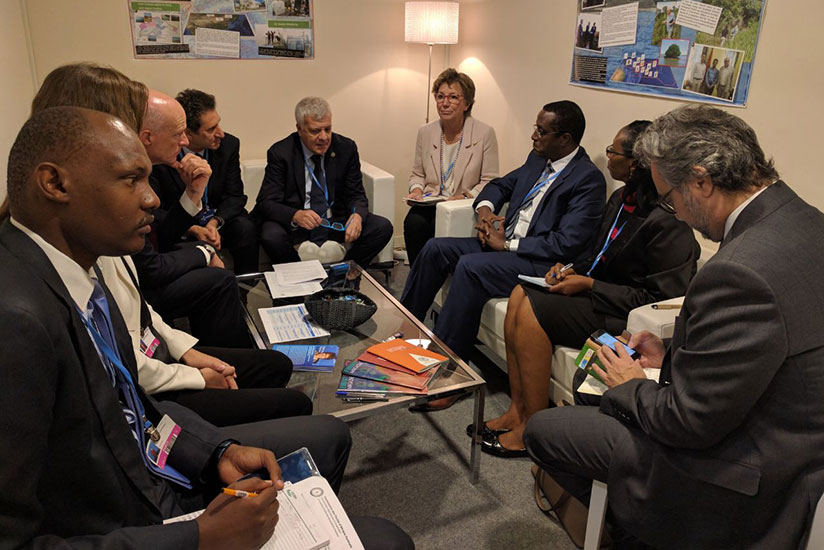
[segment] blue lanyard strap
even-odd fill
[[[330,208],[334,202],[333,200],[330,204],[328,193],[327,186],[322,185],[315,176],[314,171],[310,165],[308,160],[304,158],[305,162],[305,165],[313,183],[323,192],[327,204]]]
[[[521,202],[521,207],[525,204],[541,190],[542,188],[556,179],[560,173],[556,171],[548,175],[545,179],[541,180],[534,185],[526,195]]]
[[[617,240],[618,237],[626,225],[626,221],[619,227],[614,237],[612,235],[616,228],[620,216],[624,209],[623,204],[622,204],[608,233],[605,241],[600,251],[597,255],[591,266],[586,274],[588,278],[596,266],[603,257],[613,241]]]
[[[461,149],[464,135],[462,130],[460,137],[456,153],[450,164],[445,172],[441,174],[440,194],[442,195],[445,187],[445,183],[448,179],[455,165]],[[442,170],[443,164],[443,152],[445,145],[444,137],[442,131],[441,136],[440,161],[440,167]]]

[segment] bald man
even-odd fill
[[[184,243],[173,249],[158,252],[151,239],[147,237],[144,249],[133,257],[146,299],[168,324],[177,318],[187,317],[193,335],[199,339],[202,345],[235,348],[247,348],[253,345],[246,325],[236,279],[233,274],[225,269],[215,247],[205,242]],[[167,209],[156,208],[153,229],[159,242],[168,241],[171,234],[179,238],[193,223],[194,217],[202,208],[202,197],[212,171],[208,162],[196,155],[189,153],[178,159],[182,147],[188,145],[185,111],[175,99],[157,90],[150,90],[147,111],[139,136],[153,167],[150,183],[157,193],[159,186],[155,172],[170,167],[177,171],[186,188],[179,201]]]

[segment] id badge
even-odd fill
[[[150,327],[146,327],[141,334],[140,345],[140,349],[143,354],[150,358],[153,357],[160,343],[159,339],[151,331]]]
[[[149,460],[157,466],[162,469],[166,466],[167,459],[175,442],[181,430],[180,426],[175,423],[168,415],[164,415],[160,422],[156,428],[159,437],[156,442],[151,438],[147,438],[146,453]]]
[[[216,215],[216,210],[212,208],[209,208],[198,213],[195,218],[199,226],[204,226]]]

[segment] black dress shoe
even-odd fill
[[[512,450],[505,448],[500,443],[498,435],[494,435],[489,439],[483,439],[481,443],[481,448],[483,452],[502,458],[515,458],[528,456],[526,449]]]
[[[482,426],[481,433],[483,439],[490,439],[494,436],[509,432],[509,429],[499,430],[495,430],[488,427],[485,422]],[[471,438],[474,434],[474,422],[466,427],[466,434]]]

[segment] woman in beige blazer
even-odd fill
[[[443,196],[446,200],[467,199],[476,197],[486,183],[492,179],[498,177],[498,153],[495,133],[492,128],[470,116],[474,102],[475,88],[473,81],[465,74],[450,68],[442,72],[435,81],[432,89],[440,119],[423,126],[418,131],[414,163],[409,181],[409,199]],[[435,217],[435,202],[425,206],[412,205],[404,221],[404,237],[409,261],[411,265],[429,238],[434,237]]]

